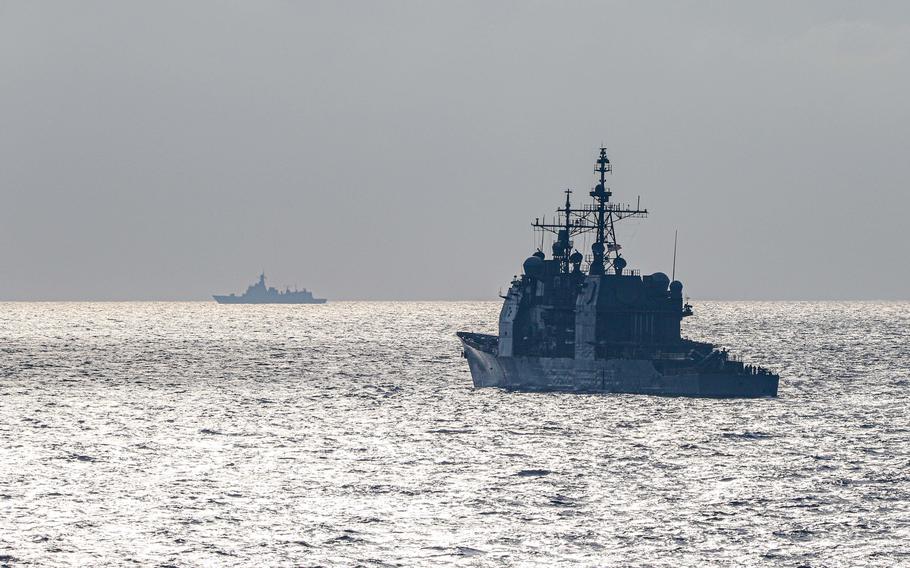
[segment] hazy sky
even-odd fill
[[[613,196],[651,208],[651,218],[617,227],[630,267],[670,272],[674,228],[680,230],[678,274],[694,299],[910,299],[910,156],[910,2],[320,2],[294,1],[0,2],[0,299],[205,299],[212,293],[240,291],[264,268],[274,284],[304,285],[331,299],[495,299],[534,248],[529,221],[556,208],[567,186],[589,192],[596,148],[605,141],[614,164]]]

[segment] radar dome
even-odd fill
[[[532,278],[537,278],[542,275],[544,267],[544,260],[535,253],[535,254],[529,257],[524,261],[523,266],[524,274]]]
[[[676,297],[681,297],[682,295],[683,284],[679,280],[674,280],[670,285],[670,290],[671,296]]]
[[[669,277],[665,274],[661,272],[657,272],[652,274],[650,280],[655,289],[666,290],[670,282]]]

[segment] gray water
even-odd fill
[[[320,306],[221,306],[211,303],[0,303],[0,565],[353,566],[439,566],[763,565],[802,566],[910,565],[910,397],[910,303],[696,303],[696,316],[684,322],[685,333],[695,339],[714,339],[749,361],[781,372],[779,399],[710,400],[619,395],[523,394],[473,388],[454,333],[458,330],[493,331],[499,303],[337,303]]]

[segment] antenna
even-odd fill
[[[592,232],[594,243],[590,245],[592,254],[588,266],[588,273],[592,275],[604,275],[608,267],[618,255],[620,247],[616,240],[614,222],[627,218],[647,217],[648,211],[640,208],[640,196],[634,209],[629,206],[611,201],[612,193],[606,185],[606,175],[612,172],[612,165],[607,155],[606,148],[602,146],[596,163],[597,184],[589,194],[593,199],[593,204],[571,207],[569,199],[570,193],[567,189],[565,208],[557,208],[557,213],[552,222],[544,217],[535,219],[532,225],[535,229],[552,233],[559,243],[565,244],[580,236],[585,243],[581,249],[586,249],[590,241],[587,237],[588,232]],[[564,258],[561,270],[569,270]],[[564,253],[568,254],[571,247],[565,247]]]
[[[677,254],[677,249],[678,229],[676,229],[674,235],[674,249],[673,256],[672,275],[671,280],[675,281],[676,258]]]

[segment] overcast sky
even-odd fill
[[[694,299],[910,299],[910,156],[910,2],[371,2],[243,1],[53,2],[0,0],[0,299],[206,299],[212,293],[239,292],[265,268],[272,283],[306,286],[331,299],[495,299],[535,247],[528,222],[555,209],[568,186],[587,196],[597,147],[606,142],[616,171],[610,184],[618,201],[641,199],[651,218],[617,226],[630,267],[670,273],[674,230],[679,229],[678,275]]]

